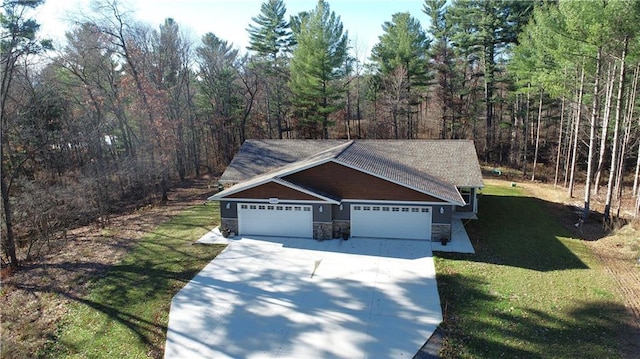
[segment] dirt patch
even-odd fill
[[[587,242],[593,253],[599,260],[615,282],[619,291],[625,300],[625,307],[630,314],[628,320],[628,327],[632,330],[622,334],[621,343],[627,358],[637,358],[640,348],[640,265],[636,264],[634,266],[633,260],[638,260],[638,258],[633,258],[628,251],[624,238],[620,238],[625,234],[619,234],[606,237],[600,240]],[[628,230],[635,224],[630,224],[623,230]],[[636,239],[639,232],[636,231]]]
[[[638,246],[640,245],[640,221],[629,218],[619,220],[616,227],[622,227],[614,230],[603,225],[603,217],[601,213],[605,207],[600,197],[594,196],[590,205],[592,211],[585,223],[580,222],[582,212],[584,187],[578,185],[575,190],[575,198],[570,198],[565,188],[544,184],[522,182],[515,185],[523,188],[531,196],[555,203],[562,204],[562,206],[548,206],[561,223],[576,238],[584,239],[586,244],[612,278],[625,302],[625,306],[629,314],[627,327],[631,330],[621,334],[620,343],[624,355],[629,358],[637,358],[640,347],[640,262]],[[624,203],[622,208],[629,208],[633,206],[632,198]],[[488,180],[487,184],[493,182],[504,184],[504,181]],[[622,210],[623,214],[629,215],[630,211]]]
[[[136,241],[183,210],[206,201],[206,197],[212,193],[209,179],[187,180],[175,187],[169,194],[169,200],[166,204],[151,205],[139,208],[131,212],[111,217],[103,229],[94,225],[78,228],[68,232],[38,258],[23,265],[20,271],[3,280],[0,301],[2,312],[2,324],[1,353],[2,358],[29,358],[46,356],[48,350],[56,347],[56,331],[64,317],[69,303],[85,295],[90,280],[105,273],[112,265],[120,261]]]

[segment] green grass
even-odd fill
[[[49,349],[48,357],[88,358],[139,358],[162,357],[171,299],[190,279],[225,247],[218,245],[198,245],[192,243],[210,229],[218,220],[218,206],[211,204],[206,206],[197,206],[178,215],[141,239],[129,254],[102,277],[94,279],[88,296],[75,301],[70,307],[66,321],[61,324],[59,337],[55,347]]]
[[[487,186],[481,198],[479,220],[470,222],[467,227],[477,252],[473,255],[437,254],[436,261],[437,277],[445,318],[442,326],[446,337],[440,354],[445,358],[620,358],[617,336],[628,329],[624,321],[625,311],[621,297],[617,294],[613,281],[592,255],[588,247],[581,241],[569,238],[568,234],[550,214],[549,207],[554,205],[537,199],[523,196],[518,189],[505,186]]]

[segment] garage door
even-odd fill
[[[239,234],[244,235],[256,235],[312,238],[313,216],[311,206],[291,205],[276,205],[240,204],[238,208],[238,220]]]
[[[430,240],[431,236],[431,229],[432,215],[430,207],[403,206],[351,205],[351,232],[352,236],[381,238],[400,238]]]

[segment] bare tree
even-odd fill
[[[555,168],[554,183],[554,187],[556,187],[558,182],[559,172],[561,160],[562,148],[564,129],[565,109],[566,97],[562,96],[561,106],[560,113],[560,122],[559,126],[558,135],[557,151]]]
[[[605,205],[604,212],[605,220],[610,220],[610,212],[613,194],[613,189],[617,166],[618,165],[617,158],[619,143],[619,137],[620,123],[622,115],[622,106],[623,92],[625,81],[625,72],[626,68],[625,64],[627,47],[628,41],[628,37],[625,37],[620,62],[621,63],[620,68],[616,103],[615,122],[613,132],[613,138],[611,154],[611,160],[608,185],[607,186],[607,194],[605,200]]]
[[[607,139],[612,98],[613,98],[613,92],[615,85],[615,77],[617,63],[614,62],[614,65],[609,68],[606,89],[606,94],[604,112],[602,117],[599,153],[598,162],[596,169],[594,187],[594,194],[597,195],[599,190],[601,176],[603,168],[607,145]]]
[[[531,181],[535,181],[535,176],[538,157],[540,137],[540,131],[542,114],[543,100],[543,95],[544,93],[542,87],[540,90],[540,95],[538,113],[537,119],[536,134],[535,144],[534,157],[532,169],[532,174]]]
[[[602,63],[602,48],[598,48],[596,60],[596,70],[594,82],[592,110],[590,125],[589,140],[587,160],[587,174],[585,182],[584,205],[582,217],[582,221],[586,221],[590,212],[591,190],[592,178],[593,172],[592,168],[593,164],[593,158],[595,150],[595,129],[599,112],[599,92]]]
[[[36,37],[39,26],[34,20],[26,18],[28,11],[41,5],[44,0],[34,0],[32,1],[5,1],[2,5],[3,14],[0,18],[0,26],[2,30],[2,37],[0,47],[0,159],[2,166],[0,173],[0,194],[2,198],[2,212],[5,235],[3,237],[3,248],[11,267],[17,268],[19,264],[16,254],[15,237],[12,218],[12,208],[10,198],[11,186],[20,169],[32,154],[26,153],[17,156],[12,145],[9,132],[13,118],[8,113],[8,102],[15,99],[10,96],[16,77],[25,74],[28,64],[26,60],[29,56],[51,48],[50,41],[39,42]]]
[[[386,103],[392,121],[393,131],[393,135],[396,140],[400,138],[400,133],[399,129],[400,125],[398,118],[402,114],[410,110],[406,107],[409,105],[408,90],[408,86],[406,70],[404,66],[399,66],[384,78],[384,82]]]
[[[573,194],[575,182],[575,173],[577,158],[577,153],[579,137],[580,121],[582,110],[582,103],[584,91],[585,65],[582,63],[582,67],[580,79],[580,87],[578,91],[578,100],[576,106],[577,106],[573,133],[572,156],[570,170],[571,172],[569,180],[569,186],[568,193],[571,198],[573,198]]]

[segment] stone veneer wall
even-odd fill
[[[333,238],[342,238],[342,233],[346,232],[350,234],[350,221],[348,220],[334,220],[333,223]]]
[[[236,234],[238,234],[238,220],[234,218],[221,218],[221,223],[220,230],[227,229]]]
[[[331,222],[313,222],[313,238],[317,240],[325,240],[332,239],[332,231],[333,227]]]
[[[451,225],[449,224],[439,224],[433,223],[431,233],[432,241],[437,242],[441,241],[442,238],[446,238],[447,240],[451,240]]]

